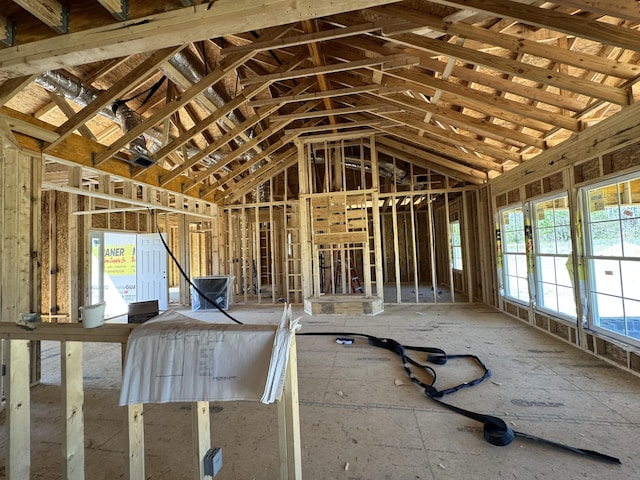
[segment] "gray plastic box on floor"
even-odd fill
[[[205,475],[215,476],[219,471],[222,466],[222,452],[221,448],[214,447],[208,450],[204,458],[204,471]]]

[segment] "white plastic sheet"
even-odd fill
[[[219,324],[196,320],[176,312],[166,312],[134,329],[128,342],[119,404],[211,401],[251,400],[271,403],[281,397],[289,355],[291,336],[299,328],[298,320],[291,321],[291,309],[286,307],[279,325]]]

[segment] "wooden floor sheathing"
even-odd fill
[[[439,347],[450,353],[472,353],[478,355],[494,373],[491,378],[477,386],[459,391],[445,400],[461,407],[502,417],[513,429],[577,447],[600,451],[620,458],[622,465],[607,464],[518,438],[508,447],[494,447],[483,440],[480,424],[436,405],[405,377],[397,355],[368,346],[362,339],[349,346],[336,344],[335,337],[298,336],[298,361],[303,473],[305,480],[516,479],[640,479],[640,456],[637,451],[640,428],[640,379],[484,305],[393,305],[377,316],[306,316],[300,307],[294,309],[294,316],[302,315],[302,332],[351,331],[392,338],[409,345]],[[123,478],[123,413],[117,405],[121,369],[119,346],[86,344],[84,365],[85,395],[86,479],[94,480]],[[212,445],[222,447],[223,466],[216,480],[279,479],[276,406],[246,402],[211,403]],[[186,404],[145,405],[146,480],[193,480],[190,406]],[[32,388],[32,479],[63,479],[61,440],[60,395],[57,343],[43,343],[43,384]],[[444,388],[475,377],[479,372],[465,360],[453,360],[439,368],[437,387]],[[245,323],[275,323],[281,317],[281,306],[257,307],[234,305],[229,312]],[[3,420],[0,443],[1,458],[5,458],[7,442]],[[222,320],[220,313],[206,313]],[[2,459],[0,478],[5,473]]]

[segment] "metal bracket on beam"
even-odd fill
[[[128,6],[129,0],[97,0],[116,20],[120,21],[124,21],[128,19],[129,11]]]
[[[69,32],[69,7],[66,5],[62,5],[60,22],[61,21],[60,25],[56,25],[52,26],[53,30],[61,34],[65,34]]]
[[[186,7],[194,5],[195,1],[196,0],[180,0],[180,3],[184,6]]]
[[[11,19],[5,17],[4,22],[4,30],[3,35],[0,39],[0,44],[9,47],[13,46],[15,39],[15,25]]]
[[[128,0],[121,0],[121,8],[120,12],[112,12],[112,15],[116,18],[121,21],[127,20],[128,18],[129,13],[128,4]]]

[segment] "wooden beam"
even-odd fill
[[[75,116],[76,112],[65,97],[49,92],[47,92],[48,96],[64,115],[69,119]],[[78,132],[83,136],[93,140],[97,140],[93,134],[87,126],[83,124],[79,124],[77,128]],[[59,136],[56,142],[60,140]]]
[[[271,161],[267,166],[261,168],[258,174],[245,177],[243,180],[234,185],[233,189],[223,192],[217,192],[214,196],[214,201],[219,202],[224,201],[228,204],[233,202],[243,197],[247,192],[285,170],[297,164],[298,161],[295,148],[290,148],[276,159]]]
[[[401,110],[381,104],[370,104],[357,107],[351,107],[337,108],[330,110],[321,110],[294,114],[272,115],[268,118],[269,122],[276,122],[286,120],[293,120],[326,117],[330,115],[343,115],[362,112],[374,112],[378,111],[391,112],[398,112]]]
[[[509,171],[492,181],[492,194],[496,195],[511,188],[515,185],[523,185],[540,178],[568,167],[577,161],[592,158],[628,143],[635,142],[640,138],[640,126],[637,121],[640,116],[640,103],[635,103],[620,112],[585,130],[577,133],[570,139],[551,149],[536,156],[519,166]]]
[[[84,478],[85,467],[84,418],[83,412],[84,406],[83,370],[82,368],[83,346],[82,342],[69,342],[65,341],[60,343],[61,381],[63,392],[64,423],[63,452],[65,460],[65,478],[70,480]]]
[[[278,109],[279,105],[263,110],[226,133],[196,154],[189,158],[184,157],[183,163],[161,179],[161,184],[167,182],[181,174],[207,156],[219,149]],[[178,138],[158,151],[154,157],[159,161],[169,153],[187,142],[192,136],[206,128],[210,123],[232,111],[269,86],[269,83],[246,88],[243,93],[215,111],[212,115],[203,120],[187,131],[182,133]],[[281,66],[281,72],[294,68],[302,61],[302,55]],[[305,91],[313,86],[313,82],[307,81],[300,84],[291,91],[298,93]],[[246,143],[254,140],[247,137]],[[255,147],[257,154],[260,154],[259,148]],[[254,146],[260,145],[254,142]]]
[[[526,134],[514,129],[491,123],[486,122],[481,119],[464,114],[451,109],[436,107],[426,102],[412,102],[407,99],[394,96],[387,99],[398,104],[405,104],[409,112],[413,111],[417,109],[425,113],[432,113],[434,118],[448,125],[483,136],[489,137],[503,143],[521,148],[525,146],[532,146],[543,150],[547,148],[546,142],[541,138]],[[423,125],[425,124],[422,120],[408,114],[403,117],[402,122],[410,125],[414,128],[424,131]],[[400,116],[394,115],[393,118],[398,121]]]
[[[281,478],[291,480],[302,480],[302,466],[298,385],[296,337],[294,333],[291,339],[289,357],[286,370],[285,380],[282,398],[278,403],[279,444],[280,458]]]
[[[15,112],[5,107],[0,107],[0,118],[3,118],[7,124],[14,132],[24,134],[40,141],[51,142],[57,139],[59,135],[47,128],[49,126],[42,122],[31,122],[26,115],[19,117],[15,116],[10,112]]]
[[[44,149],[45,151],[50,149],[92,118],[108,105],[118,98],[155,74],[158,67],[174,55],[184,48],[184,45],[176,48],[169,48],[160,50],[154,53],[125,75],[121,77],[108,89],[99,94],[96,99],[72,117],[62,125],[55,130],[61,136]]]
[[[407,67],[418,64],[418,59],[414,57],[410,57],[403,54],[397,54],[384,57],[369,58],[350,62],[344,62],[318,67],[314,67],[286,72],[246,78],[240,82],[243,86],[260,83],[280,81],[294,79],[314,75],[327,74],[352,70],[380,65],[387,69]]]
[[[615,16],[636,23],[640,23],[640,3],[636,0],[616,0],[614,3],[609,0],[563,0],[562,4],[574,7],[589,12],[598,13],[609,16]]]
[[[13,340],[8,342],[8,358],[7,425],[8,443],[6,463],[6,470],[7,480],[21,480],[30,478],[31,447],[30,424],[29,360],[29,342],[25,340]]]
[[[211,447],[211,437],[210,420],[209,401],[200,401],[191,403],[192,417],[192,436],[195,479],[202,480],[206,478],[204,464],[204,459],[207,452]]]
[[[202,193],[203,198],[231,181],[264,160],[268,162],[272,162],[270,156],[272,155],[285,145],[292,141],[293,137],[288,135],[284,135],[279,139],[270,145],[262,151],[260,155],[257,155],[250,160],[241,164],[230,173],[222,176],[212,184],[207,186]],[[307,125],[311,125],[318,120],[313,120],[305,124]],[[280,153],[279,156],[280,159],[284,154]],[[262,168],[258,173],[259,176],[262,172]]]
[[[395,87],[422,93],[433,98],[438,90],[442,91],[441,98],[443,102],[451,103],[482,112],[507,120],[520,126],[526,126],[534,130],[545,131],[551,126],[557,126],[573,131],[579,130],[581,122],[569,116],[538,108],[530,105],[526,102],[509,100],[500,96],[442,79],[430,74],[422,73],[418,68],[410,71],[391,71],[385,72],[387,76],[393,78],[383,81],[382,84],[390,88]],[[347,77],[345,73],[340,77]]]
[[[478,27],[465,23],[451,23],[440,18],[421,11],[396,5],[389,5],[376,8],[378,12],[435,29],[443,34],[456,35],[460,38],[481,42],[491,46],[497,46],[511,51],[515,53],[526,53],[556,62],[621,78],[629,79],[634,78],[638,75],[638,66],[633,64],[618,61],[595,55],[570,50],[566,48],[560,48],[556,45],[548,44],[497,32],[491,29]],[[636,10],[640,10],[636,5]]]
[[[95,164],[98,165],[114,154],[126,145],[126,144],[149,128],[159,124],[172,115],[178,110],[223,79],[230,72],[234,70],[253,56],[253,52],[230,56],[223,59],[215,70],[204,77],[197,83],[189,87],[178,97],[157,110],[154,115],[144,120],[139,124],[131,129],[124,135],[114,142],[100,157],[95,159]],[[280,36],[286,32],[288,28],[278,28],[264,34],[264,37],[268,39]],[[298,58],[291,60],[293,66],[298,65]]]
[[[584,109],[584,102],[572,97],[564,96],[543,90],[537,87],[513,82],[499,76],[480,72],[476,69],[470,69],[463,66],[454,66],[451,70],[452,76],[470,83],[475,83],[489,87],[502,92],[508,92],[518,96],[542,102],[554,106],[576,112]],[[346,47],[350,49],[356,48],[369,54],[373,53],[387,55],[396,50],[388,48],[372,37],[351,37],[348,46],[339,45],[342,49]],[[449,66],[449,60],[442,61],[425,52],[415,49],[407,49],[406,53],[420,58],[420,68],[434,72],[438,76],[443,76]],[[330,51],[334,52],[337,42],[332,42]],[[640,70],[636,65],[634,70]]]
[[[376,120],[369,119],[369,120],[352,121],[333,124],[334,125],[327,125],[308,127],[303,127],[285,130],[285,134],[296,136],[297,135],[301,135],[307,133],[322,132],[345,129],[365,127],[368,126],[377,126],[382,127],[395,125],[396,123],[391,120],[380,119]],[[305,139],[301,136],[301,140]]]
[[[97,0],[101,5],[112,14],[112,16],[118,20],[122,21],[127,19],[129,14],[128,5],[128,0]]]
[[[433,0],[434,3],[485,13],[486,12],[502,18],[509,18],[529,25],[558,31],[569,35],[587,39],[607,45],[612,45],[640,52],[640,39],[636,30],[593,20],[583,16],[575,16],[556,11],[507,0]]]
[[[21,133],[15,133],[15,137],[23,150],[40,154],[41,142],[35,138],[41,138],[46,141],[46,135],[53,135],[53,140],[58,135],[51,131],[52,126],[5,107],[0,107],[0,117],[6,118],[13,131],[18,132],[16,125],[19,129],[29,131],[29,128],[35,134],[42,134],[37,137],[25,135]],[[92,153],[104,150],[104,146],[77,135],[71,135],[48,153],[49,156],[74,165],[79,165],[97,172],[92,160]],[[189,180],[185,178],[177,178],[167,184],[159,185],[159,179],[168,171],[156,165],[147,169],[135,178],[136,182],[144,183],[152,187],[161,187],[170,192],[181,194],[185,183]],[[124,179],[133,179],[131,166],[119,160],[108,160],[101,165],[100,171],[109,173]],[[81,191],[77,193],[87,194]],[[57,184],[54,188],[58,188]]]
[[[468,135],[463,135],[455,131],[441,128],[430,123],[421,123],[419,127],[411,125],[412,127],[429,135],[429,137],[442,141],[449,145],[462,148],[467,151],[471,151],[492,157],[501,163],[505,161],[512,161],[520,164],[523,160],[522,155],[502,148],[496,147]],[[373,111],[376,115],[391,119],[397,122],[402,122],[402,119],[393,115],[395,112],[387,112],[383,110]],[[390,100],[389,105],[394,105]],[[387,101],[383,98],[378,100]]]
[[[8,80],[1,85],[0,86],[0,106],[3,106],[36,78],[36,75],[26,75],[28,76],[19,77]]]
[[[228,165],[234,160],[251,148],[252,144],[257,144],[262,142],[288,125],[292,121],[286,121],[273,125],[272,126],[255,137],[249,142],[232,152],[226,155],[224,159],[203,171],[198,173],[185,190],[187,191],[203,181],[210,176]],[[299,112],[313,107],[313,104],[306,103],[296,110]],[[301,88],[300,84],[297,88]],[[260,156],[265,156],[261,154]]]
[[[12,0],[17,4],[23,8],[58,33],[63,34],[68,33],[69,27],[69,8],[56,0]]]
[[[325,134],[302,136],[298,137],[298,140],[303,143],[313,143],[328,142],[342,140],[357,139],[371,136],[380,132],[374,128],[369,129],[365,129],[352,132],[341,132]]]
[[[326,63],[325,56],[321,53],[318,42],[307,43],[308,50],[311,56],[311,60],[314,67],[321,67],[327,64]],[[302,30],[307,34],[312,34],[318,30],[317,22],[312,20],[305,20],[301,22]],[[321,92],[331,90],[330,82],[325,74],[321,73],[321,74],[316,75]],[[333,101],[331,97],[327,97],[323,99],[325,109],[329,110],[333,109]],[[332,125],[336,122],[334,116],[329,116],[329,121]]]
[[[98,166],[115,154],[122,148],[149,128],[161,123],[167,118],[174,114],[177,110],[191,101],[205,90],[223,79],[229,73],[245,60],[234,57],[233,59],[222,63],[220,67],[206,76],[198,83],[183,92],[181,96],[163,106],[153,115],[131,129],[112,144],[103,152],[97,155],[94,160],[95,165]]]
[[[245,53],[251,51],[257,52],[275,49],[280,49],[295,46],[347,37],[360,34],[368,33],[382,28],[384,24],[369,22],[368,23],[310,33],[268,41],[257,41],[248,44],[224,48],[220,51],[223,56],[231,54]]]
[[[87,329],[82,324],[76,323],[71,323],[57,324],[44,322],[38,325],[37,329],[33,330],[27,330],[12,322],[0,321],[0,338],[12,340],[36,340],[92,342],[111,343],[119,343],[126,344],[130,333],[138,324],[112,324],[106,323],[98,329]]]
[[[124,429],[127,433],[127,441],[125,449],[126,461],[126,469],[125,478],[128,480],[142,479],[146,478],[145,473],[144,450],[144,409],[143,404],[131,404],[124,407]]]
[[[223,116],[231,112],[268,87],[270,85],[266,84],[252,89],[247,89],[242,93],[208,116],[197,122],[189,129],[183,132],[177,137],[172,140],[154,154],[154,158],[159,162],[167,156],[184,145],[196,135],[202,132]],[[184,164],[177,168],[182,168],[182,172],[186,170]],[[183,162],[188,163],[187,158]],[[227,141],[232,141],[232,137]],[[226,137],[230,132],[224,135]],[[175,178],[175,176],[166,178]]]
[[[438,55],[445,55],[462,61],[492,69],[497,71],[561,89],[595,98],[606,100],[619,105],[629,105],[629,93],[624,89],[593,82],[574,76],[525,63],[516,61],[496,55],[486,53],[453,44],[431,39],[415,34],[403,34],[390,37],[392,41]]]
[[[247,104],[251,107],[255,107],[276,104],[283,104],[293,102],[313,100],[325,98],[360,94],[358,93],[379,92],[382,94],[389,93],[395,93],[402,90],[398,88],[387,88],[383,86],[374,84],[372,85],[365,85],[357,87],[344,88],[321,92],[317,92],[306,94],[281,96],[268,99],[251,101]]]
[[[486,182],[489,178],[486,173],[471,167],[467,167],[429,152],[427,152],[392,139],[380,136],[376,140],[376,144],[381,148],[388,147],[416,159],[412,162],[420,166],[424,166],[424,162],[429,162],[436,170],[443,167],[449,171],[454,172],[453,176],[462,180],[478,184]],[[421,163],[416,163],[417,158],[421,160]]]
[[[301,17],[308,19],[322,17],[348,11],[354,11],[394,2],[399,0],[337,0],[330,2],[319,2],[315,0],[298,0],[292,5],[290,0],[273,0],[257,3],[253,0],[217,0],[135,19],[68,34],[62,37],[37,41],[0,51],[0,70],[12,77],[84,64],[89,57],[94,62],[208,39],[212,36],[211,26],[216,25],[215,35],[220,36],[267,28],[299,21]],[[40,0],[29,0],[34,4]]]
[[[459,162],[467,164],[480,169],[501,173],[503,172],[503,168],[501,164],[495,161],[486,159],[458,147],[463,147],[463,144],[456,147],[445,144],[436,139],[412,133],[402,128],[391,128],[377,127],[386,133],[400,138],[419,146],[449,157]]]

